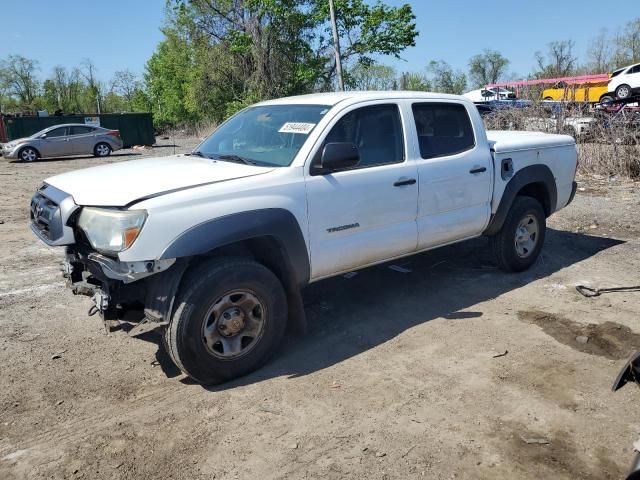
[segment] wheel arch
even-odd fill
[[[30,148],[35,151],[38,159],[43,157],[41,155],[41,154],[38,148],[30,144],[26,144],[28,145],[23,145],[18,151],[18,158],[21,158],[21,152],[27,148]]]
[[[289,312],[289,327],[294,331],[303,333],[306,329],[306,322],[300,290],[308,283],[310,274],[310,264],[305,240],[299,225],[294,215],[286,209],[261,209],[252,211],[238,213],[208,221],[191,228],[174,240],[161,254],[160,259],[177,258],[183,264],[187,263],[180,274],[180,280],[172,286],[166,297],[173,298],[178,291],[188,270],[213,257],[247,257],[252,258],[269,268],[283,284],[287,297]]]
[[[517,196],[528,196],[540,201],[547,218],[557,209],[557,188],[554,176],[548,166],[544,165],[532,165],[519,170],[509,182],[504,191],[497,210],[493,216],[488,226],[483,233],[485,235],[494,235],[500,230],[514,201]]]

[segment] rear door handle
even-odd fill
[[[470,170],[469,173],[473,174],[482,173],[486,171],[488,169],[485,167],[478,167]]]
[[[393,184],[394,186],[395,187],[405,186],[408,185],[412,185],[416,183],[416,179],[402,179],[397,181]]]

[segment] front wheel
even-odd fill
[[[97,157],[104,157],[109,156],[112,150],[109,144],[102,142],[103,143],[98,143],[94,148],[94,155]]]
[[[186,375],[203,384],[217,384],[242,376],[260,367],[277,348],[285,332],[287,313],[287,304],[284,289],[275,274],[261,264],[249,259],[222,258],[209,261],[188,273],[176,303],[177,307],[165,332],[165,345],[172,360]]]
[[[496,263],[502,270],[509,272],[519,272],[527,269],[536,261],[544,242],[546,227],[546,219],[544,211],[540,203],[533,197],[517,196],[508,213],[500,232],[490,237],[490,247]]]
[[[19,158],[24,162],[32,162],[38,159],[38,153],[34,148],[30,147],[26,147],[22,149],[21,149],[19,153]]]

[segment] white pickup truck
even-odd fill
[[[486,132],[475,105],[461,96],[408,92],[349,92],[308,95],[263,102],[245,109],[221,125],[190,154],[117,163],[67,173],[47,179],[31,200],[32,231],[48,245],[66,246],[65,274],[73,292],[93,297],[92,313],[99,312],[108,327],[123,318],[139,320],[133,331],[161,327],[168,353],[182,372],[205,384],[223,382],[258,368],[278,346],[287,326],[304,330],[305,318],[300,292],[305,285],[335,275],[483,235],[487,236],[497,264],[506,271],[522,271],[534,263],[544,243],[546,217],[570,203],[575,193],[576,145],[570,136],[525,132]]]

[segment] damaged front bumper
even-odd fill
[[[178,262],[174,259],[140,262],[122,262],[95,252],[85,252],[68,245],[62,270],[68,285],[74,294],[92,297],[93,305],[89,311],[89,315],[100,314],[107,330],[112,331],[119,327],[121,319],[147,325],[146,331],[164,325],[168,322],[169,314],[178,282],[184,269],[183,262]],[[133,334],[143,333],[134,331]]]

